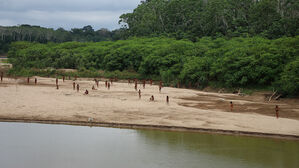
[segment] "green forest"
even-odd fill
[[[196,88],[203,88],[208,86],[230,88],[267,88],[278,90],[282,95],[299,96],[299,2],[295,0],[147,0],[142,2],[132,13],[122,14],[119,21],[123,28],[112,31],[105,29],[94,31],[90,25],[80,29],[73,29],[69,31],[61,29],[56,30],[48,29],[42,33],[38,33],[30,26],[22,33],[2,33],[2,43],[7,46],[9,61],[14,67],[10,72],[11,74],[28,75],[30,70],[43,69],[78,69],[82,76],[95,77],[101,76],[103,71],[108,73],[113,72],[119,78],[130,77],[134,78],[163,80],[166,85]],[[6,32],[19,30],[20,26],[14,29],[6,27]],[[48,31],[53,35],[46,36]],[[37,26],[38,30],[45,29]]]

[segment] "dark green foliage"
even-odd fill
[[[197,87],[201,88],[213,83],[221,86],[234,88],[255,86],[260,87],[267,87],[272,86],[283,93],[293,95],[298,95],[298,74],[299,36],[294,37],[286,37],[273,40],[259,37],[247,38],[241,38],[241,37],[229,39],[221,38],[214,39],[210,38],[204,38],[198,39],[195,43],[190,41],[165,38],[134,38],[112,42],[82,43],[78,42],[56,43],[49,43],[45,44],[25,42],[16,42],[11,45],[11,49],[9,53],[9,61],[13,64],[15,69],[29,69],[34,68],[38,69],[55,68],[55,69],[66,68],[77,69],[85,76],[98,76],[97,70],[101,70],[117,72],[127,71],[140,74],[139,78],[151,78],[162,79],[166,85],[175,85],[179,82],[185,86]]]
[[[150,1],[144,1],[131,13],[124,14],[120,16],[120,22],[126,30],[127,36],[150,36],[165,35],[179,39],[183,39],[187,38],[194,41],[199,37],[210,36],[215,37],[215,38],[224,36],[229,37],[239,37],[254,36],[258,35],[272,39],[284,36],[294,36],[298,35],[299,23],[299,19],[298,15],[299,9],[299,5],[298,0],[152,0]]]

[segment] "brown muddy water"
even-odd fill
[[[113,168],[121,167],[124,168],[254,168],[299,168],[299,141],[237,136],[180,132],[176,132],[152,130],[142,130],[92,127],[60,125],[17,123],[10,123],[0,122],[0,168],[59,168],[100,168],[98,167]]]

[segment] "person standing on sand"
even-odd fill
[[[139,94],[139,99],[141,99],[141,92],[140,88],[138,92]]]
[[[58,85],[58,78],[56,78],[56,85]]]
[[[30,80],[29,76],[28,78],[27,76],[27,84],[29,84]]]
[[[137,83],[135,83],[135,87],[134,87],[137,92]]]
[[[1,72],[1,83],[3,80],[3,72]]]
[[[279,117],[279,108],[277,104],[275,107],[276,115],[277,120]]]
[[[73,82],[73,90],[75,90],[76,84],[77,83]]]
[[[145,89],[146,82],[147,81],[143,80],[143,89]]]
[[[159,91],[161,94],[161,88],[162,88],[160,84],[159,86]]]
[[[108,81],[108,90],[110,90],[110,83]]]
[[[153,81],[154,80],[150,79],[150,85],[152,86]]]
[[[77,92],[79,92],[79,88],[80,88],[79,84],[77,84]]]
[[[169,96],[166,96],[166,103],[169,104]]]
[[[35,86],[37,83],[37,78],[35,78]]]
[[[105,82],[105,86],[107,89],[108,84],[107,79]]]
[[[230,105],[230,109],[232,113],[233,110],[233,102],[231,100]]]
[[[63,83],[65,80],[65,76],[63,76]]]

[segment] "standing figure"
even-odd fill
[[[230,105],[230,110],[233,111],[233,102],[231,100]]]
[[[65,80],[65,76],[63,76],[63,83]]]
[[[108,90],[110,90],[110,83],[108,81]]]
[[[1,83],[3,80],[3,72],[1,72]]]
[[[151,78],[150,81],[150,85],[152,85],[153,80]]]
[[[145,86],[146,82],[147,81],[143,80],[143,89],[145,89]]]
[[[56,78],[56,85],[58,85],[58,78]]]
[[[76,84],[77,83],[73,82],[73,90],[75,90]]]
[[[99,81],[96,82],[97,87],[99,87]]]
[[[29,76],[27,79],[27,84],[29,84],[30,80]]]
[[[113,83],[113,78],[110,78],[111,86]]]
[[[105,86],[107,89],[108,84],[107,79],[105,82]]]
[[[166,96],[166,103],[169,104],[169,96]]]
[[[138,92],[139,96],[139,99],[141,99],[141,92],[140,88]]]
[[[77,92],[79,92],[79,88],[80,88],[79,84],[77,84]]]
[[[135,89],[137,92],[137,83],[135,83]]]
[[[160,84],[159,86],[159,92],[161,92],[161,88],[162,88]]]
[[[35,78],[35,86],[37,83],[37,78]]]
[[[277,104],[275,108],[276,113],[276,117],[278,120],[279,116],[279,108]]]

